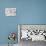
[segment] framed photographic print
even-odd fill
[[[5,8],[5,16],[16,16],[16,8]]]

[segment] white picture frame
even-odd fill
[[[5,8],[5,16],[16,16],[16,8]]]

